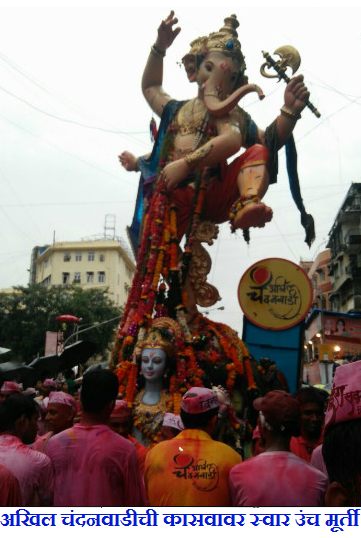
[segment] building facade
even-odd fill
[[[337,215],[333,226],[329,234],[329,241],[327,246],[331,252],[331,256],[329,270],[332,286],[332,292],[330,296],[331,304],[331,310],[346,313],[361,312],[361,183],[352,183],[344,201]]]
[[[305,323],[305,337],[304,346],[308,360],[312,362],[318,359],[326,363],[341,358],[359,356],[361,352],[361,183],[352,183],[337,214],[329,235],[328,248],[319,254],[313,262],[300,262],[300,266],[305,269],[313,284],[314,295],[312,310]]]
[[[314,261],[301,261],[300,264],[301,268],[307,273],[312,283],[313,291],[313,297],[312,308],[317,308],[325,310],[330,310],[330,295],[332,291],[332,285],[329,273],[329,266],[331,259],[331,254],[330,249],[326,249],[317,255]]]
[[[35,247],[32,252],[30,272],[30,284],[40,283],[45,286],[66,286],[76,284],[85,289],[90,288],[106,288],[110,299],[119,306],[123,306],[127,299],[135,269],[131,254],[123,244],[117,239],[103,239],[96,240],[67,242],[57,242],[49,246]]]

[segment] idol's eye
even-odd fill
[[[162,358],[158,357],[155,357],[153,361],[155,364],[161,364],[162,362]]]
[[[147,357],[142,357],[142,363],[148,364],[147,363],[149,362],[149,358]]]

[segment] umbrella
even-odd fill
[[[58,355],[46,355],[48,356],[38,357],[28,365],[33,368],[36,373],[37,377],[40,378],[44,377],[44,375],[51,378],[57,375],[60,370],[60,360]]]
[[[35,379],[35,372],[33,368],[25,364],[20,363],[15,361],[10,361],[0,364],[0,377],[2,381],[15,381],[23,384],[27,386],[31,385]]]
[[[60,369],[63,370],[69,369],[80,364],[84,364],[94,353],[96,350],[97,346],[94,342],[88,341],[79,341],[65,347],[63,351],[59,356],[60,360]]]
[[[105,361],[91,365],[84,371],[83,376],[87,373],[94,371],[98,371],[107,369],[109,364],[108,361]]]
[[[61,315],[56,318],[56,321],[59,322],[64,323],[62,322],[69,323],[73,322],[75,323],[79,323],[81,320],[82,319],[75,316],[67,314],[65,315]]]

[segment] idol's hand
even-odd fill
[[[119,160],[122,166],[128,171],[138,171],[137,158],[136,156],[131,153],[127,151],[123,151],[118,157]]]
[[[299,75],[291,79],[291,81],[287,84],[284,96],[285,103],[284,103],[288,110],[289,110],[295,114],[299,114],[304,109],[306,105],[305,100],[309,99],[310,93],[304,83],[304,79],[303,75]]]
[[[216,388],[215,385],[212,389],[215,393],[220,404],[219,411],[220,414],[225,414],[231,404],[231,400],[228,392],[225,388],[220,385],[219,384]]]
[[[178,23],[178,19],[174,15],[174,11],[171,11],[168,17],[164,20],[162,22],[158,29],[158,34],[157,39],[155,44],[157,48],[164,52],[170,47],[177,36],[181,30],[181,27],[172,28]]]
[[[172,190],[182,181],[188,177],[189,171],[189,167],[187,163],[182,159],[167,164],[161,173],[161,178],[164,182],[165,186],[167,190]]]

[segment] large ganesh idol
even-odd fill
[[[177,340],[171,391],[174,395],[172,412],[178,413],[181,394],[194,385],[222,385],[233,395],[238,391],[243,401],[247,401],[247,390],[255,387],[249,355],[242,342],[231,328],[208,320],[198,313],[197,306],[210,307],[220,298],[217,290],[205,281],[211,262],[201,242],[212,243],[217,235],[217,224],[230,220],[232,228],[241,228],[247,234],[251,226],[263,227],[272,217],[272,211],[261,201],[270,183],[276,182],[277,172],[277,152],[290,138],[309,94],[301,76],[293,78],[286,87],[281,112],[265,132],[259,129],[248,114],[236,104],[247,93],[254,91],[262,98],[263,94],[258,86],[248,83],[245,73],[246,66],[237,34],[238,21],[234,15],[227,17],[221,30],[192,41],[190,52],[182,58],[189,81],[197,84],[198,90],[196,98],[180,102],[174,100],[162,89],[163,63],[167,48],[171,46],[180,29],[176,28],[177,20],[172,13],[162,22],[143,73],[142,84],[143,93],[152,110],[162,119],[151,155],[137,158],[128,152],[123,152],[118,159],[128,171],[141,171],[141,177],[133,222],[128,231],[137,259],[136,271],[122,320],[113,356],[123,393],[130,405],[134,405],[136,350],[156,318],[168,317],[178,321],[182,334]],[[241,149],[245,152],[228,165],[226,161]],[[185,237],[185,245],[181,251],[180,241]]]

